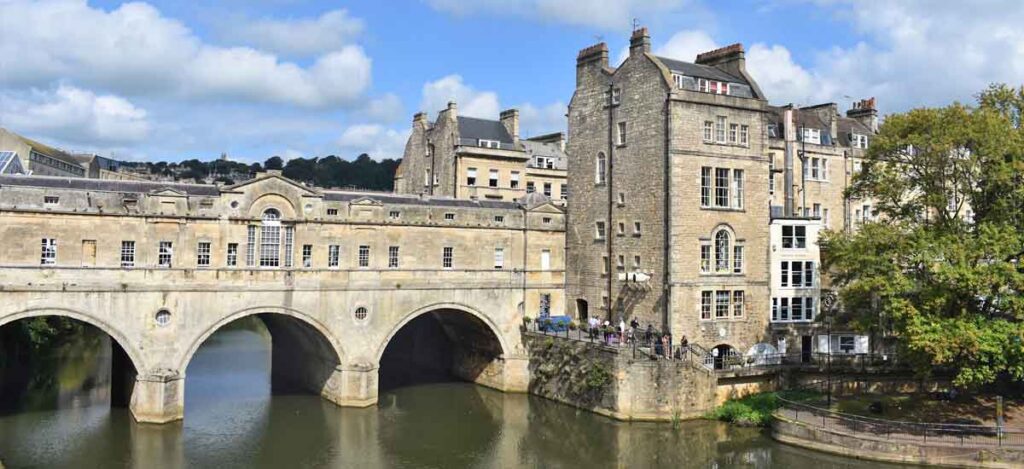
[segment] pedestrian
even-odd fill
[[[654,348],[654,352],[656,356],[660,357],[664,357],[664,347],[662,343],[662,337],[657,337],[655,341]]]
[[[645,344],[647,345],[651,345],[654,332],[653,326],[649,323],[646,330],[644,338],[645,340]]]
[[[624,346],[625,342],[625,337],[626,325],[624,320],[621,316],[620,318],[619,329],[619,344]]]

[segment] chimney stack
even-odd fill
[[[878,132],[878,112],[876,106],[876,101],[875,96],[867,99],[863,99],[858,102],[853,103],[852,108],[846,112],[847,117],[852,118],[857,120],[874,132]]]
[[[651,49],[651,42],[647,27],[643,27],[633,31],[630,41],[630,57],[638,54],[649,53]]]
[[[577,85],[579,86],[584,80],[584,78],[592,74],[595,67],[598,72],[608,67],[608,48],[606,43],[602,42],[583,49],[579,51],[577,58]]]
[[[508,109],[501,112],[499,119],[501,123],[512,137],[515,145],[518,149],[520,139],[519,126],[519,111],[516,109]]]

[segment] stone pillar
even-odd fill
[[[529,367],[529,358],[524,356],[522,357],[509,357],[504,359],[504,368],[503,372],[504,378],[504,392],[528,392],[530,378]]]
[[[338,365],[327,380],[321,392],[322,396],[340,406],[347,407],[367,407],[376,404],[378,399],[378,366],[369,364]]]
[[[184,411],[184,376],[174,372],[161,372],[148,374],[140,374],[136,379],[130,403],[130,410],[136,421],[142,423],[166,423],[182,419]]]

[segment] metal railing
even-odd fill
[[[994,425],[983,425],[940,423],[928,423],[888,420],[843,413],[780,397],[781,406],[776,412],[777,416],[817,428],[858,434],[853,436],[911,443],[965,447],[1013,447],[1024,448],[1024,428],[1001,427]]]

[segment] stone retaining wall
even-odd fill
[[[853,458],[878,461],[941,466],[945,467],[1020,468],[1024,462],[1024,450],[990,447],[981,448],[946,445],[932,445],[910,442],[890,440],[817,427],[789,419],[776,413],[772,426],[771,436],[779,442]]]

